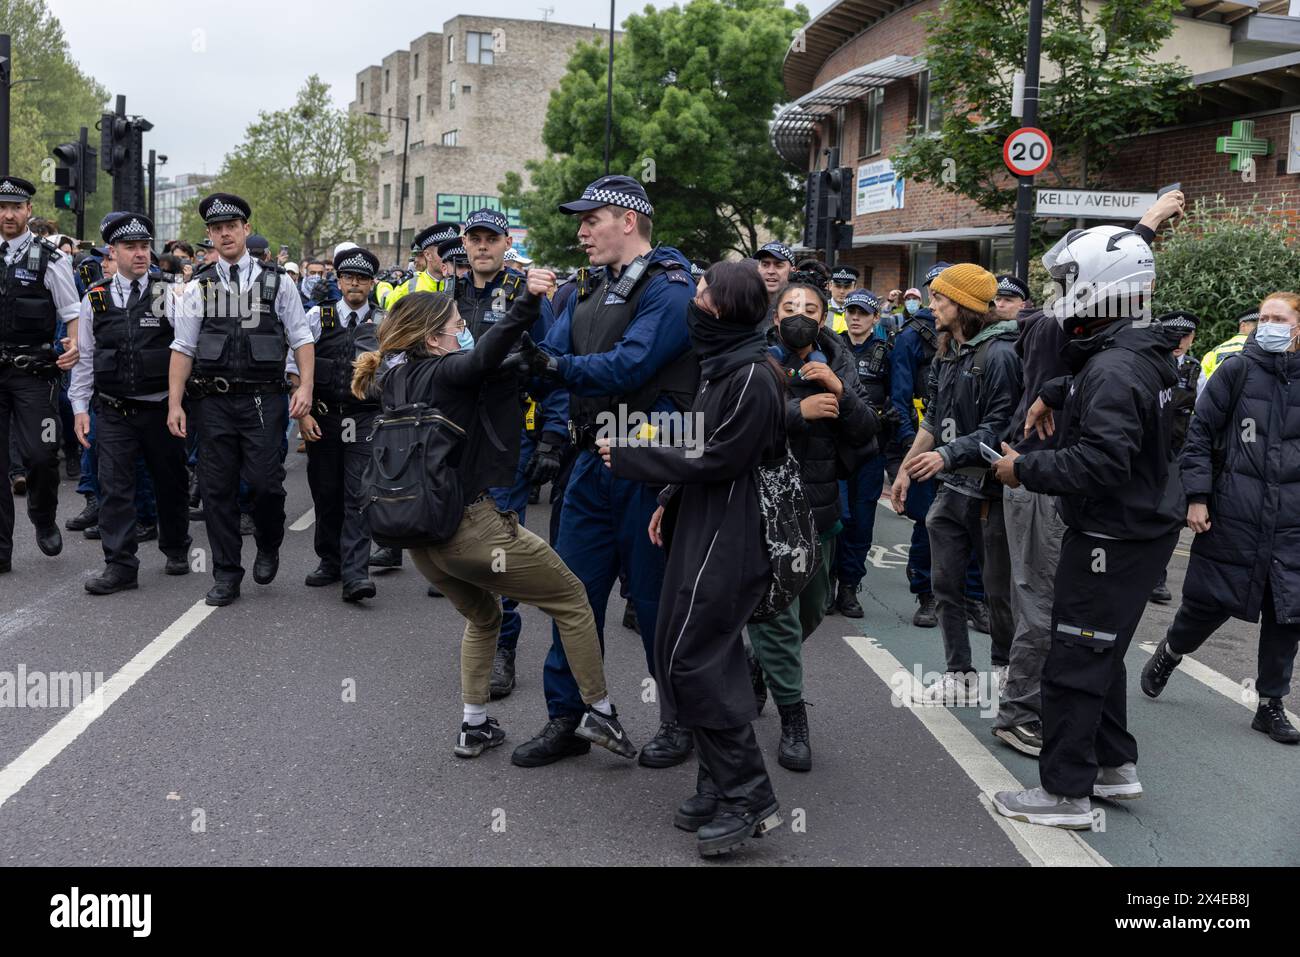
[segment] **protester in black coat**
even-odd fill
[[[1224,360],[1196,403],[1181,462],[1181,475],[1188,502],[1187,523],[1195,532],[1180,608],[1163,642],[1143,671],[1143,691],[1155,698],[1183,655],[1193,652],[1230,617],[1261,623],[1256,688],[1261,700],[1252,727],[1283,743],[1300,743],[1300,733],[1290,723],[1280,700],[1288,695],[1300,632],[1300,355],[1297,351],[1300,298],[1290,293],[1269,297],[1260,307],[1260,325],[1240,353]],[[1224,450],[1222,466],[1215,470],[1215,444]],[[1259,328],[1265,330],[1264,342],[1285,351],[1268,351],[1261,345]],[[1291,338],[1279,329],[1274,337],[1273,324],[1285,326]]]
[[[654,648],[662,720],[693,729],[699,763],[697,794],[682,805],[675,818],[678,827],[697,831],[702,855],[726,852],[750,835],[775,826],[777,805],[750,722],[757,716],[741,631],[766,591],[771,574],[759,508],[755,470],[760,463],[782,460],[785,450],[783,378],[767,356],[760,325],[768,300],[763,281],[752,265],[720,262],[708,270],[690,310],[689,327],[693,344],[701,359],[701,381],[683,446],[628,443],[603,447],[608,462],[618,477],[668,485],[648,530],[653,542],[669,547],[666,567]]]

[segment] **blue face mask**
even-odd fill
[[[467,350],[474,348],[474,338],[466,326],[457,334],[457,338],[460,349]]]
[[[916,299],[907,299],[904,303],[905,310],[909,315],[913,315],[920,309],[920,301]]]
[[[1296,328],[1285,323],[1267,322],[1260,322],[1255,333],[1255,341],[1264,350],[1271,353],[1282,353],[1288,350],[1296,334]]]

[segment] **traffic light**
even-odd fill
[[[102,113],[100,126],[101,134],[100,159],[103,169],[113,177],[113,208],[120,210],[144,210],[145,188],[143,145],[143,133],[153,128],[153,123],[140,117],[128,117],[125,113],[125,97],[118,96],[117,111]]]
[[[86,207],[88,196],[97,189],[96,151],[85,142],[85,129],[83,128],[81,141],[64,143],[53,148],[52,153],[59,165],[55,171],[55,181],[54,203],[56,208],[72,211],[78,214],[79,221]]]
[[[848,167],[838,167],[826,171],[827,197],[827,217],[838,224],[852,219],[853,193],[853,169]]]
[[[813,249],[830,251],[851,246],[853,230],[849,224],[854,213],[853,170],[849,167],[834,167],[811,172],[808,176],[806,191],[804,246]]]
[[[80,198],[81,180],[80,175],[81,157],[78,143],[70,142],[55,147],[52,152],[59,165],[55,171],[55,180],[54,203],[56,208],[72,211],[77,210]]]
[[[806,189],[804,246],[811,249],[820,248],[824,243],[825,218],[827,213],[828,173],[825,169],[809,172]]]

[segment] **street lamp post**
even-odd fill
[[[404,210],[406,195],[407,166],[409,147],[409,128],[410,120],[409,116],[393,116],[370,111],[360,111],[367,115],[373,116],[383,119],[396,119],[404,122],[404,142],[402,156],[401,178],[399,185],[399,211],[396,237],[394,243],[396,264],[400,267],[402,263],[402,237],[404,222]]]

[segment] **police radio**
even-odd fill
[[[628,266],[619,279],[610,289],[610,293],[622,299],[627,299],[647,269],[651,259],[661,246],[657,244],[649,253],[636,257]]]

